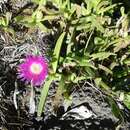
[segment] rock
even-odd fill
[[[98,88],[95,88],[94,85],[86,84],[89,82],[85,81],[79,85],[73,88],[74,90],[71,96],[73,97],[72,103],[68,111],[63,114],[63,110],[62,113],[62,115],[58,118],[57,116],[51,115],[45,115],[46,118],[45,123],[46,127],[47,125],[47,130],[116,130],[114,129],[118,128],[118,130],[129,130],[130,128],[130,124],[129,126],[130,120],[130,111],[126,108],[124,104],[115,99],[112,99],[112,103],[114,101],[119,109],[121,113],[121,115],[119,116],[115,115],[114,114],[112,110],[111,106],[109,102],[109,96],[103,92]],[[120,117],[120,116],[122,116],[124,117]]]

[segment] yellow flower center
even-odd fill
[[[42,68],[41,64],[35,63],[33,63],[30,67],[31,72],[35,74],[40,74],[43,68]]]

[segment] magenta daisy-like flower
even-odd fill
[[[44,81],[48,73],[48,66],[47,62],[45,58],[41,56],[29,55],[25,58],[25,59],[23,63],[18,66],[18,77],[21,78],[22,81],[26,81],[28,84],[29,82],[33,84],[31,85],[37,86],[41,85]]]

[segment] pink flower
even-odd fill
[[[26,81],[28,84],[29,82],[33,84],[31,85],[37,86],[41,85],[43,83],[47,76],[48,72],[48,66],[47,62],[45,58],[41,56],[29,55],[28,55],[24,61],[24,63],[20,64],[18,67],[18,77],[21,78],[22,81]]]

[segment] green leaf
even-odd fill
[[[43,111],[46,99],[46,97],[47,97],[50,85],[54,79],[54,77],[53,76],[49,76],[46,80],[44,85],[43,86],[41,93],[40,101],[38,105],[38,110],[37,115],[40,116],[41,116],[41,115]]]
[[[98,69],[93,65],[92,64],[91,62],[90,64],[88,60],[80,60],[82,61],[77,64],[82,67],[83,67],[87,66],[85,67],[90,67],[94,69]]]
[[[111,92],[110,87],[103,81],[101,77],[98,77],[94,79],[95,83],[97,86],[98,87],[99,87],[103,90],[110,94]]]
[[[48,30],[41,22],[38,22],[37,25],[42,32],[49,32],[49,28]]]
[[[44,16],[41,20],[41,21],[52,20],[57,19],[59,17],[58,14],[52,14],[54,15],[50,15]]]
[[[92,71],[94,70],[89,67],[85,67],[85,70],[87,78],[90,78],[88,79],[93,78],[95,77],[95,71]]]
[[[97,77],[99,78],[94,79],[96,86],[100,87],[99,86],[102,80],[102,78]]]
[[[128,65],[129,67],[130,65],[130,59],[126,59],[125,61],[124,59],[124,64]]]
[[[109,8],[109,1],[103,1],[97,4],[99,5],[96,6],[96,10],[97,14],[101,14],[99,12],[100,10],[105,8],[107,5]],[[101,11],[101,13],[102,13],[102,12]]]
[[[109,74],[113,74],[113,72],[108,68],[100,64],[98,65],[99,69],[101,69],[105,71],[105,72]]]
[[[56,44],[53,55],[55,56],[53,57],[57,59],[52,63],[52,65],[54,73],[56,72],[57,68],[57,66],[59,58],[61,48],[64,38],[66,34],[66,32],[63,32],[58,39],[56,43]]]
[[[40,11],[36,11],[35,14],[36,12],[35,16],[36,14],[35,18],[36,16],[36,22],[40,22],[42,20],[43,16],[42,12]]]
[[[123,114],[121,110],[120,109],[117,104],[112,97],[108,96],[107,97],[109,105],[110,104],[113,114],[119,119],[123,120]]]
[[[99,60],[103,60],[107,58],[112,55],[115,56],[116,54],[109,52],[98,52],[100,53],[96,53],[91,55],[92,59],[92,60],[97,59]]]
[[[71,82],[76,83],[77,83],[82,80],[90,79],[90,77],[82,76],[78,77],[77,77]]]
[[[6,27],[6,20],[3,18],[1,18],[1,22],[2,26]]]
[[[9,24],[10,19],[11,21],[12,14],[9,12],[7,12],[6,15],[6,26],[10,25]]]
[[[130,109],[130,93],[129,92],[125,94],[124,97],[125,98],[124,101],[125,105]]]
[[[98,14],[106,12],[111,9],[112,9],[118,5],[116,4],[112,4],[114,5],[111,5],[105,8],[100,9],[98,13],[100,13]]]
[[[12,34],[13,39],[15,36],[15,31],[13,29],[6,27],[5,26],[4,30],[9,33]]]
[[[130,39],[130,36],[125,36],[127,37],[117,39],[116,42],[116,44],[114,44],[115,48],[114,47],[114,52],[118,52],[119,51],[123,48],[126,48],[129,44],[130,46],[130,41],[129,43]]]
[[[112,4],[111,6],[109,1],[103,1],[101,2],[97,5],[96,10],[97,14],[103,14],[103,13],[108,11],[112,9],[118,5],[116,4]]]
[[[40,0],[39,4],[39,8],[43,5],[45,5],[47,1],[48,0]]]
[[[101,81],[100,80],[100,84],[101,88],[105,90],[106,91],[111,92],[110,88],[105,82]]]
[[[70,0],[67,0],[67,6],[68,10],[71,9],[71,4]]]

